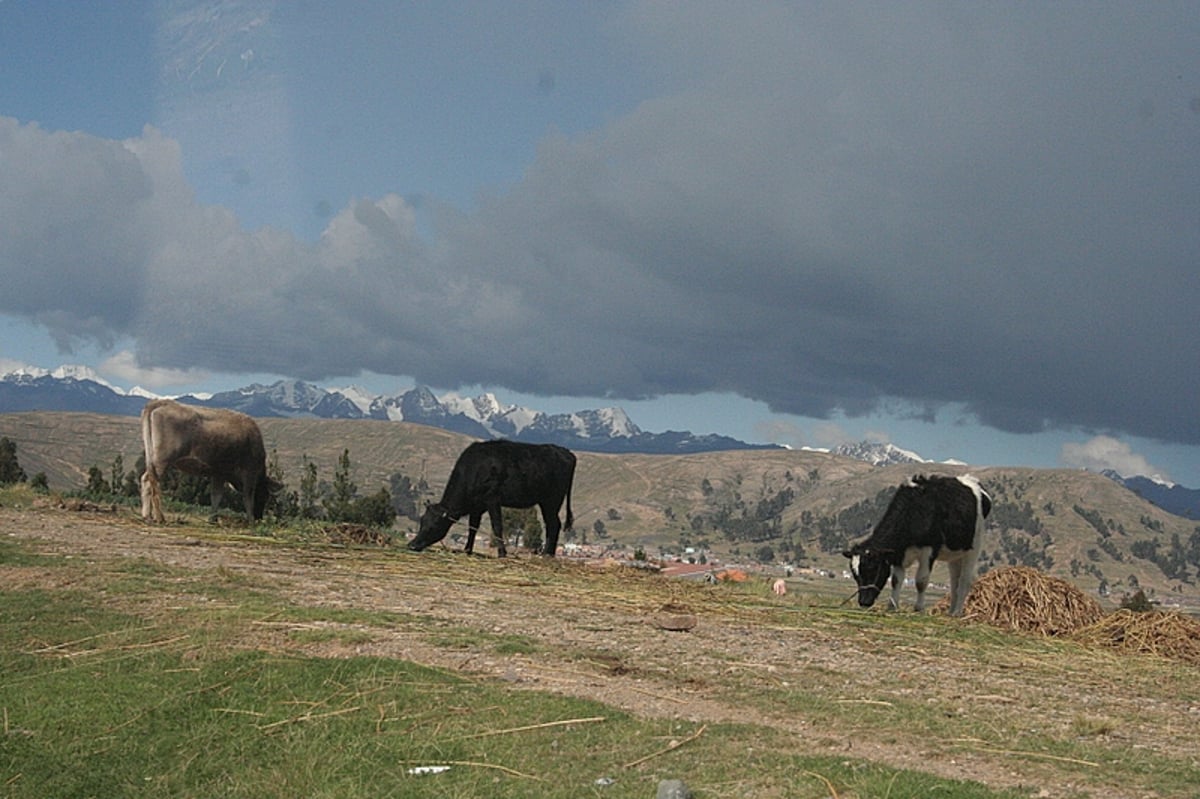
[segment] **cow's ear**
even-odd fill
[[[848,558],[852,558],[853,554],[851,550],[847,549],[842,551],[842,553],[844,557]]]

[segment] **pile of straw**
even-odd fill
[[[1200,621],[1176,612],[1151,611],[1143,612],[1121,609],[1106,615],[1098,602],[1070,583],[1028,567],[1002,567],[982,575],[975,583],[964,605],[964,618],[984,622],[1000,628],[1038,633],[1048,636],[1066,636],[1083,644],[1113,648],[1126,653],[1146,653],[1200,665]],[[942,613],[948,609],[948,598],[943,598],[936,608]]]
[[[981,576],[974,584],[964,604],[964,617],[981,621],[1004,629],[1034,632],[1049,636],[1065,635],[1092,624],[1104,615],[1099,603],[1072,584],[1029,567],[999,567]],[[948,599],[944,598],[938,607],[948,606]]]
[[[1075,632],[1071,637],[1084,643],[1111,647],[1126,652],[1147,653],[1183,661],[1195,665],[1200,665],[1200,622],[1177,612],[1152,611],[1139,613],[1126,609],[1120,609],[1092,624]]]

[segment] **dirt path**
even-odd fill
[[[1085,785],[1056,783],[1057,770],[1043,762],[986,747],[954,746],[950,755],[939,741],[914,740],[902,730],[845,729],[812,716],[774,715],[716,697],[715,685],[777,690],[815,679],[833,683],[839,702],[883,702],[887,694],[921,696],[944,705],[947,715],[973,713],[972,707],[1037,708],[1038,724],[1069,725],[1080,715],[1146,720],[1134,730],[1124,725],[1119,734],[1153,750],[1188,758],[1200,749],[1200,708],[1131,690],[1127,695],[1064,679],[1034,683],[1010,662],[976,663],[956,652],[938,654],[935,647],[905,652],[902,660],[888,659],[879,642],[861,633],[807,627],[765,628],[727,614],[700,614],[695,628],[685,632],[666,632],[653,622],[653,608],[614,598],[600,587],[568,592],[546,587],[539,570],[585,570],[583,566],[517,558],[504,563],[435,551],[421,554],[327,549],[309,550],[207,536],[201,531],[147,526],[127,515],[0,508],[0,534],[36,542],[36,548],[97,562],[134,557],[193,571],[224,571],[304,606],[384,611],[421,620],[419,627],[364,627],[364,635],[299,645],[287,624],[264,624],[245,645],[332,657],[363,655],[399,658],[504,682],[516,689],[540,690],[597,700],[635,714],[700,722],[734,722],[769,726],[793,735],[797,752],[841,755],[1003,787],[1025,787],[1035,796],[1154,796],[1107,788],[1100,768]],[[444,643],[453,636],[429,635],[431,625],[459,638],[509,636],[536,643],[535,654],[497,654],[497,648]],[[8,588],[52,579],[57,570],[0,568]],[[886,670],[889,679],[883,695],[877,677]]]

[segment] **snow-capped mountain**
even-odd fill
[[[326,389],[303,381],[282,380],[270,385],[255,384],[232,391],[176,397],[191,404],[233,409],[258,417],[304,417],[404,421],[434,426],[482,439],[502,437],[520,441],[559,444],[577,450],[616,453],[688,453],[723,450],[776,448],[772,445],[749,444],[729,437],[682,432],[650,433],[642,431],[621,409],[615,407],[561,414],[549,414],[525,407],[502,404],[493,393],[470,398],[451,393],[437,398],[429,388],[420,386],[392,396],[378,396],[360,388]],[[57,370],[24,369],[0,375],[0,412],[43,410],[94,412],[136,416],[153,394],[140,388],[127,391],[107,383],[86,367],[62,367]]]
[[[863,441],[855,444],[842,444],[830,451],[835,454],[870,463],[876,466],[888,466],[900,464],[938,464],[960,466],[968,466],[965,462],[955,459],[949,459],[942,461],[932,461],[912,451],[901,448],[889,443]]]
[[[1200,519],[1200,490],[1187,488],[1176,484],[1157,475],[1149,477],[1139,475],[1126,477],[1113,470],[1103,470],[1102,474],[1119,483],[1151,503],[1173,514],[1191,519]]]
[[[876,466],[887,466],[899,464],[914,463],[918,464],[931,462],[914,452],[902,449],[889,443],[863,441],[852,444],[842,444],[832,450],[833,454],[839,455],[870,463]]]
[[[27,367],[15,370],[0,376],[0,411],[9,412],[48,410],[91,412],[119,415],[137,415],[147,399],[142,396],[133,396],[110,385],[89,369],[77,366],[48,370]]]

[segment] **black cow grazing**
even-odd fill
[[[267,477],[265,449],[260,429],[252,418],[236,411],[189,406],[171,400],[157,399],[147,403],[140,414],[146,467],[141,479],[142,516],[163,523],[165,519],[162,509],[160,481],[167,469],[173,467],[187,473],[211,478],[210,492],[214,518],[217,513],[227,482],[235,485],[241,492],[247,516],[253,521],[262,518],[268,497],[282,486]]]
[[[899,608],[899,594],[906,568],[915,561],[919,564],[915,582],[917,590],[916,611],[922,611],[932,563],[939,559],[947,563],[950,573],[950,615],[960,615],[967,595],[973,582],[986,518],[991,508],[991,499],[973,476],[918,476],[900,487],[870,537],[842,553],[850,560],[851,570],[858,586],[858,600],[861,607],[871,607],[890,577],[892,584],[891,607]]]
[[[420,551],[445,537],[453,523],[464,515],[468,516],[468,536],[464,551],[471,553],[483,513],[488,512],[498,557],[506,557],[501,507],[526,508],[539,505],[545,528],[545,538],[541,554],[555,556],[560,529],[572,529],[573,521],[570,498],[576,463],[576,456],[567,449],[554,445],[538,445],[499,440],[472,443],[462,453],[454,466],[440,502],[429,506],[421,518],[418,533],[408,546],[409,550]],[[560,524],[558,515],[565,498],[566,504],[566,526]]]

